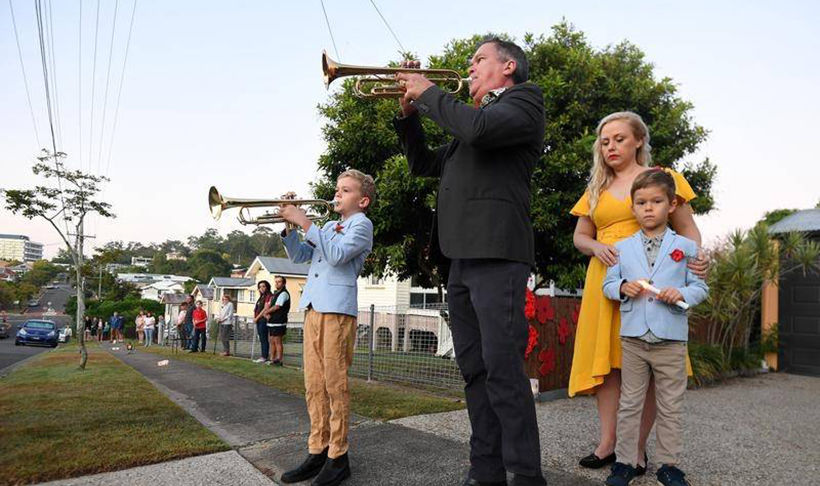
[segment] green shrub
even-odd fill
[[[689,342],[688,346],[688,350],[693,372],[692,382],[697,386],[702,386],[716,381],[722,378],[725,372],[723,351],[719,346]]]

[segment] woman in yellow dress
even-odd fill
[[[637,232],[640,228],[631,210],[630,189],[636,176],[649,168],[651,160],[648,129],[639,115],[631,112],[616,112],[602,119],[597,128],[597,138],[593,147],[593,164],[587,190],[570,212],[579,217],[574,235],[574,244],[579,251],[591,257],[586,276],[576,335],[572,367],[569,384],[569,395],[595,393],[600,424],[600,442],[592,454],[581,459],[580,464],[585,467],[598,468],[615,461],[616,428],[620,386],[621,349],[619,335],[620,323],[619,304],[602,296],[602,284],[607,267],[616,263],[618,257],[615,243]],[[671,216],[670,222],[676,232],[701,244],[701,235],[694,221],[692,210],[688,202],[696,196],[687,181],[678,173],[667,169],[675,179],[679,207]],[[654,387],[650,382],[640,430],[639,457],[645,457],[646,442],[656,414]],[[706,265],[700,260],[691,265],[695,273],[704,273]]]

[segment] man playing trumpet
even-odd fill
[[[534,242],[530,218],[530,182],[534,167],[542,152],[545,126],[542,92],[535,84],[527,83],[528,65],[523,49],[512,43],[491,37],[481,43],[472,58],[469,70],[473,107],[460,102],[419,73],[403,72],[396,74],[397,83],[406,90],[400,101],[401,116],[393,120],[413,175],[439,178],[436,228],[441,252],[451,260],[447,296],[457,363],[466,382],[465,391],[472,429],[470,462],[471,466],[465,485],[506,485],[506,472],[514,473],[513,485],[546,485],[541,469],[539,437],[532,392],[523,368],[528,329],[524,311],[526,282],[534,261]],[[450,143],[432,150],[426,146],[421,116],[427,116],[454,137]],[[407,62],[402,67],[417,68],[418,62]]]

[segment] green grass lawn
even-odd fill
[[[76,344],[43,353],[0,380],[0,484],[15,484],[37,482],[115,470],[230,449],[228,445],[158,391],[138,373],[95,345],[89,345],[89,359],[85,372],[78,369],[79,358]]]
[[[390,420],[408,416],[456,410],[464,408],[464,401],[451,397],[444,397],[419,390],[383,384],[369,383],[363,380],[351,378],[351,412],[377,420]],[[146,351],[172,358],[190,362],[250,379],[288,393],[304,396],[304,379],[301,370],[288,367],[272,367],[258,364],[246,359],[224,357],[208,353],[198,353],[190,354],[183,352],[172,354],[169,348],[151,347]]]

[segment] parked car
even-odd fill
[[[7,322],[0,322],[0,339],[4,339],[8,337],[9,337],[9,333],[8,333],[10,326]]]
[[[45,345],[55,347],[58,345],[58,332],[56,323],[48,320],[29,320],[21,325],[16,335],[15,345]]]
[[[31,307],[36,307],[39,305],[39,301],[34,299],[30,300],[29,299],[28,306]]]
[[[58,337],[58,342],[65,343],[69,342],[70,338],[72,335],[72,330],[69,326],[65,326],[65,327],[59,330]]]

